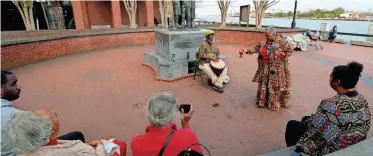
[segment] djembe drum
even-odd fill
[[[225,62],[221,60],[220,60],[216,62],[212,61],[210,61],[210,67],[215,75],[219,77],[225,68]]]

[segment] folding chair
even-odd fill
[[[194,64],[194,68],[195,66],[194,71],[194,81],[197,75],[197,70],[198,70],[200,74],[201,72],[200,78],[201,76],[201,81],[202,87],[204,83],[203,82],[203,76],[204,74],[202,70],[200,69],[199,68],[200,59],[198,55],[200,53],[198,52],[195,53],[196,59],[196,60]]]

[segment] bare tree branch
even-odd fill
[[[124,5],[129,17],[130,23],[130,28],[134,28],[138,27],[136,25],[136,19],[137,5],[137,1],[135,0],[123,0]]]
[[[261,23],[263,15],[267,9],[273,6],[279,2],[279,0],[253,0],[254,5],[255,9],[256,21],[256,26],[257,28],[261,27]]]
[[[20,1],[16,0],[12,0],[13,4],[16,6],[20,13],[24,23],[27,32],[28,31],[34,31],[35,29],[35,24],[33,14],[33,3],[35,3],[31,0]]]
[[[219,27],[225,27],[226,25],[226,20],[229,7],[231,5],[232,1],[233,0],[216,0],[216,1],[218,4],[220,10],[221,16],[221,26]]]

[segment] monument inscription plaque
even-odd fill
[[[202,41],[204,41],[204,35],[203,31],[175,31],[161,30],[157,30],[156,32],[155,30],[156,42],[156,52],[168,60],[172,61],[181,60],[187,60],[188,58],[187,59],[188,52],[191,57],[189,59],[191,60],[195,60],[195,57],[193,57],[194,53],[198,51],[198,48]],[[172,60],[173,55],[175,56],[175,60]]]

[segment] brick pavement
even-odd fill
[[[145,128],[148,124],[146,117],[145,104],[146,100],[151,94],[162,91],[171,91],[181,103],[193,103],[196,111],[191,124],[201,143],[207,146],[214,156],[223,155],[241,156],[255,155],[277,150],[285,147],[284,134],[286,122],[291,119],[298,119],[315,111],[321,99],[335,94],[328,84],[329,76],[332,66],[306,56],[307,55],[337,63],[344,63],[350,59],[361,61],[366,67],[364,74],[373,78],[372,63],[373,52],[371,48],[359,47],[349,47],[345,45],[323,43],[325,48],[323,51],[295,52],[290,61],[292,80],[292,106],[288,109],[282,109],[278,112],[273,112],[267,109],[260,109],[255,107],[256,84],[251,82],[252,77],[257,67],[256,56],[246,56],[242,59],[238,59],[237,51],[244,46],[232,45],[219,45],[221,50],[228,58],[229,75],[231,76],[231,82],[226,86],[224,95],[217,93],[207,86],[201,86],[199,78],[195,80],[190,78],[170,83],[155,81],[151,70],[141,65],[143,61],[143,52],[154,51],[154,45],[125,47],[72,55],[25,66],[15,69],[22,89],[21,97],[15,104],[18,108],[27,110],[46,109],[58,112],[61,126],[61,133],[77,130],[84,132],[88,141],[110,135],[128,143],[136,135],[144,133]],[[372,108],[373,102],[373,86],[361,80],[358,85],[358,90],[366,96]],[[215,103],[219,103],[220,107],[211,107]],[[180,126],[178,118],[175,122]],[[129,148],[128,155],[132,155]],[[369,136],[373,134],[372,129]]]

